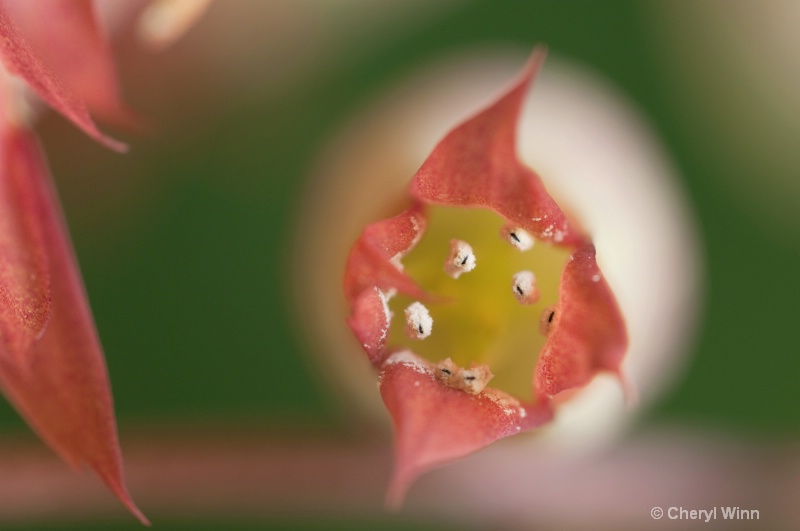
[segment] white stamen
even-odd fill
[[[459,368],[449,357],[435,366],[434,374],[437,379],[446,385],[453,388],[461,390],[473,395],[481,393],[486,387],[488,382],[494,377],[487,365],[473,365],[469,369]]]
[[[513,275],[512,290],[514,295],[521,304],[532,304],[538,301],[540,294],[536,284],[536,280],[532,271],[521,271]]]
[[[477,366],[474,366],[469,369],[462,369],[460,376],[461,376],[461,382],[459,388],[471,394],[478,394],[485,388],[493,376],[488,366],[486,365],[481,365]]]
[[[406,323],[405,331],[407,336],[413,339],[424,339],[431,335],[432,330],[433,320],[429,313],[428,309],[420,302],[414,302],[405,309]]]
[[[455,280],[463,273],[471,271],[476,267],[476,257],[470,245],[462,240],[454,239],[450,241],[450,253],[444,264],[444,271]]]
[[[449,386],[454,387],[454,384],[457,380],[457,374],[460,369],[449,357],[435,366],[434,374],[437,379]]]
[[[517,227],[506,225],[501,230],[501,235],[520,251],[526,251],[532,248],[535,242],[533,237],[527,230]]]

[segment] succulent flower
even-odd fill
[[[377,370],[382,399],[395,424],[396,466],[388,498],[389,505],[398,505],[412,480],[429,468],[471,453],[499,439],[542,426],[552,420],[557,405],[605,370],[625,379],[620,366],[628,345],[625,324],[614,296],[596,261],[596,251],[589,235],[550,197],[538,175],[518,160],[516,149],[517,123],[525,96],[546,55],[541,47],[534,52],[518,80],[495,102],[448,133],[416,172],[408,190],[408,207],[398,215],[367,225],[350,252],[345,270],[344,291],[352,310],[347,322]],[[396,334],[403,316],[407,334]]]

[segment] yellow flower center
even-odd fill
[[[389,347],[406,347],[436,364],[450,357],[456,365],[466,368],[473,363],[488,365],[494,375],[490,385],[523,400],[531,400],[533,371],[545,339],[539,327],[544,311],[557,302],[561,274],[569,255],[569,250],[538,242],[531,249],[522,251],[514,246],[526,234],[510,235],[504,219],[490,210],[435,206],[428,208],[428,227],[419,243],[402,260],[405,272],[438,300],[422,301],[432,320],[432,329],[426,330],[430,320],[413,321],[415,329],[422,326],[424,331],[414,334],[405,333],[410,322],[405,310],[418,301],[402,294],[392,297],[388,304],[393,315],[388,340]],[[524,304],[530,274],[521,272],[534,272],[536,287],[542,294],[536,303]],[[453,269],[463,263],[463,269],[455,274]]]

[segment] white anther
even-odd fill
[[[420,302],[414,302],[405,309],[406,324],[405,331],[408,337],[415,339],[424,339],[431,335],[432,330],[433,320],[429,313],[428,309]]]
[[[512,288],[513,294],[521,304],[532,304],[538,301],[540,295],[536,284],[536,280],[532,271],[521,271],[513,275]]]
[[[461,380],[459,388],[471,394],[478,394],[486,387],[488,383],[493,377],[493,375],[487,365],[480,365],[478,366],[474,366],[468,369],[462,369],[460,376],[461,376]]]
[[[511,243],[516,248],[521,251],[526,251],[532,248],[535,241],[532,235],[527,231],[519,227],[510,226],[506,226],[501,229],[501,235]]]
[[[469,369],[459,368],[449,357],[435,366],[435,377],[444,384],[450,387],[464,391],[470,394],[478,394],[485,389],[488,383],[494,376],[487,365],[477,365],[473,364]]]
[[[454,239],[450,241],[450,253],[444,264],[444,269],[447,274],[453,278],[457,278],[463,273],[471,271],[476,267],[476,258],[471,246],[467,243],[461,240]]]
[[[449,357],[436,365],[434,374],[437,379],[449,386],[454,387],[457,380],[459,371],[461,370]]]

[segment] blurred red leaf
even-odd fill
[[[50,317],[51,305],[50,267],[46,245],[46,229],[43,225],[44,215],[39,197],[28,176],[30,172],[25,160],[21,160],[12,152],[15,148],[14,143],[0,142],[0,157],[2,176],[0,180],[0,337],[5,350],[15,355],[22,356],[36,338],[41,336]],[[20,357],[16,362],[25,363],[24,357]]]
[[[31,48],[36,52],[47,68],[57,75],[72,92],[82,99],[92,114],[114,124],[131,127],[139,125],[141,121],[123,102],[116,72],[115,63],[107,37],[98,22],[92,0],[2,0],[10,17]]]
[[[45,260],[50,274],[52,301],[49,319],[41,336],[24,341],[18,339],[19,334],[29,339],[29,329],[21,324],[3,330],[10,340],[0,344],[0,383],[5,394],[35,431],[66,461],[76,469],[85,463],[91,467],[137,518],[147,524],[146,518],[133,503],[124,484],[121,458],[106,366],[80,276],[47,168],[34,137],[28,132],[9,127],[2,130],[2,160],[0,180],[14,184],[2,188],[11,189],[28,205],[24,216],[36,230],[38,238],[9,240],[21,246],[33,246],[33,253]],[[0,250],[9,253],[26,253],[27,249],[15,249],[9,245]]]

